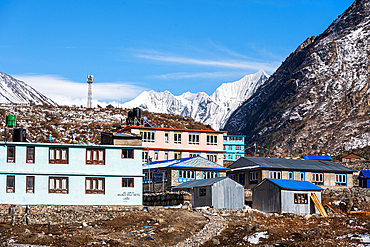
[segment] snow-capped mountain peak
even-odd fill
[[[262,69],[256,73],[244,76],[242,79],[234,82],[224,83],[210,96],[203,92],[192,93],[190,92],[185,92],[179,96],[175,96],[167,90],[163,92],[145,91],[138,96],[133,100],[124,104],[123,107],[128,108],[139,107],[144,110],[160,113],[176,114],[178,115],[191,117],[197,121],[202,123],[211,125],[215,129],[221,129],[230,115],[237,107],[251,96],[269,77]]]

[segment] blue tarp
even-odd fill
[[[267,179],[278,186],[283,189],[296,190],[323,190],[323,189],[311,183],[306,181],[292,180],[271,179]]]
[[[322,156],[308,155],[304,155],[302,156],[304,160],[325,160],[330,161],[333,159],[329,156]]]
[[[370,178],[370,170],[361,170],[361,172],[365,178]]]

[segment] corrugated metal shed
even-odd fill
[[[227,168],[226,168],[217,164],[217,163],[210,161],[200,156],[195,156],[197,157],[192,157],[180,159],[161,161],[152,162],[149,164],[143,164],[142,168],[144,169],[165,168],[190,168],[205,169],[209,169],[224,170],[226,171],[231,169]]]
[[[332,161],[306,160],[285,159],[277,158],[248,157],[243,157],[236,161],[232,165],[228,167],[232,170],[236,170],[241,168],[248,169],[251,167],[256,168],[256,164],[260,168],[274,169],[287,170],[314,171],[320,171],[343,172],[355,172],[351,169],[336,163]]]
[[[304,155],[301,157],[305,160],[323,160],[332,161],[332,158],[330,156],[326,156],[310,155]]]
[[[270,181],[282,189],[291,190],[308,190],[315,191],[315,190],[319,191],[323,190],[323,189],[311,183],[306,181],[290,180],[269,179],[265,179]]]

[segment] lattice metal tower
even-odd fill
[[[87,108],[91,108],[92,106],[92,87],[93,79],[93,75],[89,75],[87,76],[88,90],[87,106]]]

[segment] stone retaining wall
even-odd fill
[[[190,193],[186,192],[163,192],[159,193],[152,193],[144,194],[143,197],[143,205],[150,206],[170,206],[179,205],[181,204],[187,207],[188,206],[192,207],[191,206],[191,199],[192,197]]]

